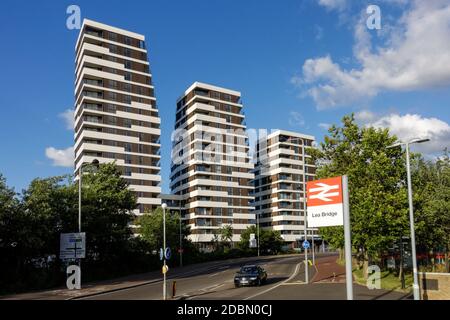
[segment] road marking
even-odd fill
[[[224,267],[219,267],[218,270],[228,269],[230,266],[222,266]]]
[[[202,294],[209,293],[212,291],[210,290],[216,289],[226,284],[224,283],[220,284],[216,284],[216,285],[201,289],[198,291]],[[196,297],[195,292],[190,294],[188,293],[187,293],[182,296],[188,297],[184,300],[191,300]]]
[[[299,270],[300,266],[301,265],[305,263],[302,261],[296,265],[296,267],[294,271],[289,278],[282,282],[268,289],[261,292],[248,297],[242,300],[248,300],[268,292],[282,285],[283,284],[288,282],[294,278],[297,274]]]
[[[284,283],[280,284],[284,286],[287,285],[302,285],[306,284],[305,282],[301,281],[296,281],[298,282]]]

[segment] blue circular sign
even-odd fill
[[[305,249],[309,249],[310,248],[310,244],[309,241],[305,240],[302,244],[303,248]]]
[[[159,251],[160,259],[162,261],[164,256],[164,252],[162,248],[160,248],[160,253]]]
[[[171,251],[169,247],[167,247],[165,253],[165,257],[168,261],[170,259],[171,255]]]

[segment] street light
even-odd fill
[[[414,281],[413,288],[414,300],[420,300],[420,296],[418,276],[417,263],[416,251],[414,222],[413,207],[412,187],[411,183],[410,160],[410,153],[409,155],[410,144],[418,143],[422,143],[430,141],[430,139],[420,139],[416,138],[407,142],[399,142],[387,147],[388,148],[393,148],[405,145],[406,151],[407,182],[408,189],[409,211],[410,224],[411,242],[411,251],[413,267],[413,275]]]
[[[163,270],[164,268],[163,273],[164,278],[163,285],[163,300],[166,300],[166,275],[167,271],[166,260],[166,212],[167,204],[165,203],[162,204],[163,214]]]
[[[79,192],[78,210],[78,230],[80,234],[82,229],[81,224],[81,202],[82,180],[83,168],[90,165],[97,167],[99,166],[99,161],[96,159],[95,159],[90,163],[83,163],[80,165],[79,172]],[[79,267],[81,271],[81,257],[79,260]]]
[[[180,253],[180,267],[184,266],[183,265],[182,258],[183,253],[182,240],[182,217],[181,199],[179,199],[179,220],[180,218],[179,225],[179,234],[180,250],[179,255]]]

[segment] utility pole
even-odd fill
[[[163,275],[164,278],[163,283],[163,300],[166,300],[166,275],[167,271],[166,260],[166,212],[167,204],[165,203],[162,204],[163,214],[163,266],[164,270]]]
[[[182,222],[181,205],[181,199],[179,199],[180,203],[179,204],[179,220],[180,218],[179,227],[179,233],[180,237],[179,241],[180,253],[179,251],[180,257],[180,267],[184,266],[183,265],[182,257],[183,255],[182,238]]]
[[[411,251],[413,267],[413,279],[414,281],[413,286],[413,290],[414,300],[420,300],[420,293],[418,277],[417,259],[416,254],[415,232],[414,221],[413,202],[412,185],[411,181],[410,162],[410,144],[427,142],[431,139],[415,139],[405,142],[399,142],[393,145],[386,147],[388,148],[392,148],[405,145],[406,153],[407,182],[408,193],[409,211],[410,228],[411,244]]]
[[[304,214],[304,231],[305,241],[307,241],[307,216],[306,189],[306,171],[305,148],[305,144],[303,139],[299,139],[299,141],[302,141],[302,151],[303,173],[303,188],[302,186],[303,192]],[[309,275],[308,254],[308,249],[304,247],[304,251],[305,257],[304,256],[305,264],[305,284],[309,283]]]
[[[260,255],[260,232],[259,227],[260,229],[259,224],[259,213],[256,214],[257,222],[257,254],[259,258]]]

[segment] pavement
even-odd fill
[[[316,256],[316,266],[309,266],[310,283],[305,285],[305,266],[302,254],[274,256],[243,258],[211,262],[180,267],[169,270],[167,281],[167,293],[168,299],[177,300],[304,300],[346,300],[345,275],[344,267],[336,263],[337,256],[333,254],[321,253]],[[63,288],[52,290],[0,297],[0,299],[25,300],[66,300],[70,299],[85,300],[161,300],[163,285],[161,271],[154,271],[149,273],[131,276],[113,280],[84,284],[82,290],[70,291]],[[234,287],[233,276],[243,264],[260,264],[268,273],[268,282],[259,287]],[[354,284],[354,300],[383,299],[395,300],[408,298],[409,294],[399,292],[383,290],[370,290],[364,286]],[[173,289],[174,281],[176,290],[173,296]]]

